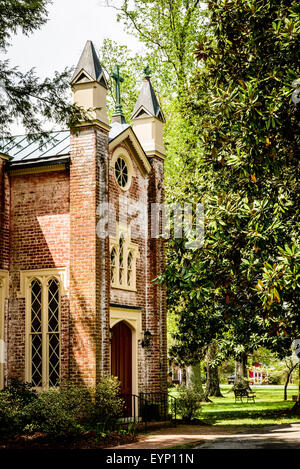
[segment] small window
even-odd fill
[[[131,241],[125,226],[121,230],[117,229],[117,237],[110,240],[111,245],[110,250],[110,273],[111,287],[125,290],[136,291],[136,265],[139,254],[138,245],[132,242]]]
[[[128,253],[127,262],[127,285],[130,287],[132,283],[133,271],[133,257],[131,252]]]
[[[115,163],[115,175],[117,182],[120,187],[124,189],[128,185],[129,179],[129,175],[128,168],[123,158],[119,157],[118,157]]]
[[[116,281],[116,250],[114,247],[111,251],[111,282],[113,285]]]
[[[119,282],[121,286],[123,284],[124,274],[124,239],[122,235],[121,236],[119,242]]]

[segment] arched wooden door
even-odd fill
[[[117,376],[121,383],[121,394],[132,394],[132,331],[124,321],[118,323],[113,327],[112,331],[111,354],[111,371],[112,375]],[[131,397],[126,399],[126,415],[131,415]]]

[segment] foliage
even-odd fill
[[[46,433],[50,436],[55,437],[65,437],[77,435],[84,430],[83,423],[86,422],[91,412],[92,406],[91,399],[88,391],[82,388],[68,387],[59,391],[55,390],[44,391],[39,394],[38,399],[28,406],[26,410],[27,415],[28,427],[31,431],[40,431]]]
[[[4,438],[13,435],[22,431],[24,424],[24,409],[22,401],[19,397],[13,396],[8,390],[4,390],[0,392],[0,437]]]
[[[281,372],[276,370],[273,370],[268,373],[267,381],[269,385],[275,385],[282,384],[282,374]]]
[[[37,392],[33,389],[31,384],[29,383],[24,383],[15,378],[10,381],[10,385],[5,387],[4,390],[7,393],[11,396],[12,400],[19,400],[24,406],[34,401],[38,397]]]
[[[120,384],[116,377],[105,376],[94,390],[65,384],[59,389],[54,389],[37,393],[27,384],[23,384],[14,380],[11,385],[0,392],[0,435],[7,437],[15,434],[41,432],[48,434],[50,438],[72,437],[79,435],[84,431],[92,429],[96,431],[100,429],[110,430],[111,426],[123,412],[123,401],[119,396]]]
[[[141,43],[143,43],[157,61],[161,63],[160,67],[166,66],[165,71],[165,76],[169,75],[169,81],[176,93],[178,88],[183,88],[191,71],[195,66],[193,55],[194,48],[197,41],[197,32],[202,16],[201,4],[200,0],[194,0],[190,1],[182,0],[174,0],[171,2],[167,0],[135,0],[132,3],[127,0],[123,0],[120,7],[116,6],[114,1],[107,1],[108,6],[116,8],[119,13],[117,18],[123,22],[128,32],[134,34]]]
[[[66,69],[61,73],[56,72],[54,78],[47,78],[41,82],[33,69],[23,74],[17,67],[11,67],[8,60],[2,59],[0,63],[0,136],[10,136],[9,126],[18,119],[29,134],[41,132],[44,120],[51,120],[63,126],[75,124],[84,114],[83,110],[71,104],[66,93],[69,88],[70,70]],[[47,20],[47,7],[50,2],[46,0],[24,0],[20,2],[13,0],[0,1],[0,52],[6,55],[12,35],[19,31],[27,35],[40,28]],[[42,142],[47,135],[45,131],[38,135]]]
[[[91,419],[96,423],[104,423],[106,426],[116,421],[117,419],[122,413],[124,406],[124,402],[120,396],[120,382],[116,377],[109,375],[103,377],[98,385],[97,385],[93,396],[94,404]]]
[[[181,415],[182,419],[190,422],[194,418],[198,416],[201,409],[201,399],[202,395],[200,390],[194,386],[187,386],[181,385],[183,386],[178,387],[178,392],[176,396],[177,402],[176,400],[176,404],[177,414]]]
[[[26,407],[37,399],[37,394],[35,390],[33,390],[30,384],[21,382],[16,379],[12,379],[9,386],[6,386],[0,393],[0,436],[7,437],[19,433],[23,430],[26,423]]]
[[[299,40],[300,24],[299,5],[297,1],[261,0],[254,2],[243,0],[228,1],[208,0],[209,20],[197,48],[199,63],[183,109],[190,131],[188,136],[192,156],[198,148],[198,156],[184,160],[184,171],[171,198],[181,202],[193,200],[202,201],[205,207],[205,237],[203,249],[186,249],[186,239],[174,239],[169,244],[167,269],[161,280],[166,282],[170,293],[169,302],[178,316],[179,326],[174,353],[193,358],[205,344],[216,338],[221,351],[238,357],[244,353],[250,353],[260,345],[264,345],[284,356],[290,348],[292,340],[299,332],[299,242],[298,206],[299,156],[299,106],[292,101],[293,83],[300,75],[299,64]]]
[[[164,140],[167,156],[165,166],[166,180],[175,184],[183,169],[183,161],[189,156],[190,151],[181,135],[188,135],[190,130],[180,111],[180,103],[191,77],[197,66],[194,57],[194,50],[199,38],[199,26],[205,19],[205,12],[200,1],[194,0],[190,2],[185,0],[168,1],[164,0],[139,0],[132,2],[122,0],[121,4],[112,0],[108,0],[107,5],[117,9],[119,20],[123,22],[127,31],[135,36],[141,45],[140,53],[134,54],[125,46],[120,46],[109,40],[105,40],[100,55],[106,69],[110,75],[112,66],[116,63],[121,64],[121,73],[124,78],[122,86],[122,92],[125,115],[127,119],[130,117],[140,85],[139,77],[145,64],[149,63],[152,74],[151,78],[155,92],[158,94],[166,119],[164,134]]]

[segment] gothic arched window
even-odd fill
[[[28,312],[30,314],[29,321],[30,325],[27,338],[29,346],[27,359],[28,367],[28,379],[34,387],[40,388],[49,387],[55,387],[59,386],[60,380],[60,283],[58,279],[53,277],[47,278],[33,278],[30,283],[30,302]]]
[[[128,168],[123,158],[119,157],[118,157],[115,163],[115,175],[117,182],[121,188],[125,189],[127,185],[129,180]]]
[[[125,290],[136,291],[136,264],[139,253],[138,245],[131,241],[130,230],[128,227],[122,225],[121,230],[118,226],[117,230],[116,237],[110,239],[111,246],[110,257],[110,269],[111,287]]]

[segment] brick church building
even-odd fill
[[[141,91],[129,124],[125,122],[119,95],[120,79],[117,66],[113,75],[116,81],[117,103],[112,122],[108,119],[106,106],[107,82],[93,44],[88,41],[81,56],[71,83],[75,102],[89,113],[89,119],[68,131],[52,132],[44,145],[30,141],[23,135],[0,143],[0,340],[2,348],[0,370],[0,388],[13,378],[32,383],[38,390],[58,386],[65,381],[92,387],[108,372],[120,377],[123,393],[136,394],[147,392],[166,391],[167,373],[166,328],[166,301],[164,287],[152,282],[160,273],[164,264],[164,247],[162,238],[152,236],[152,223],[157,223],[156,216],[151,218],[151,206],[164,202],[164,158],[163,131],[164,117],[152,86],[147,67]]]

